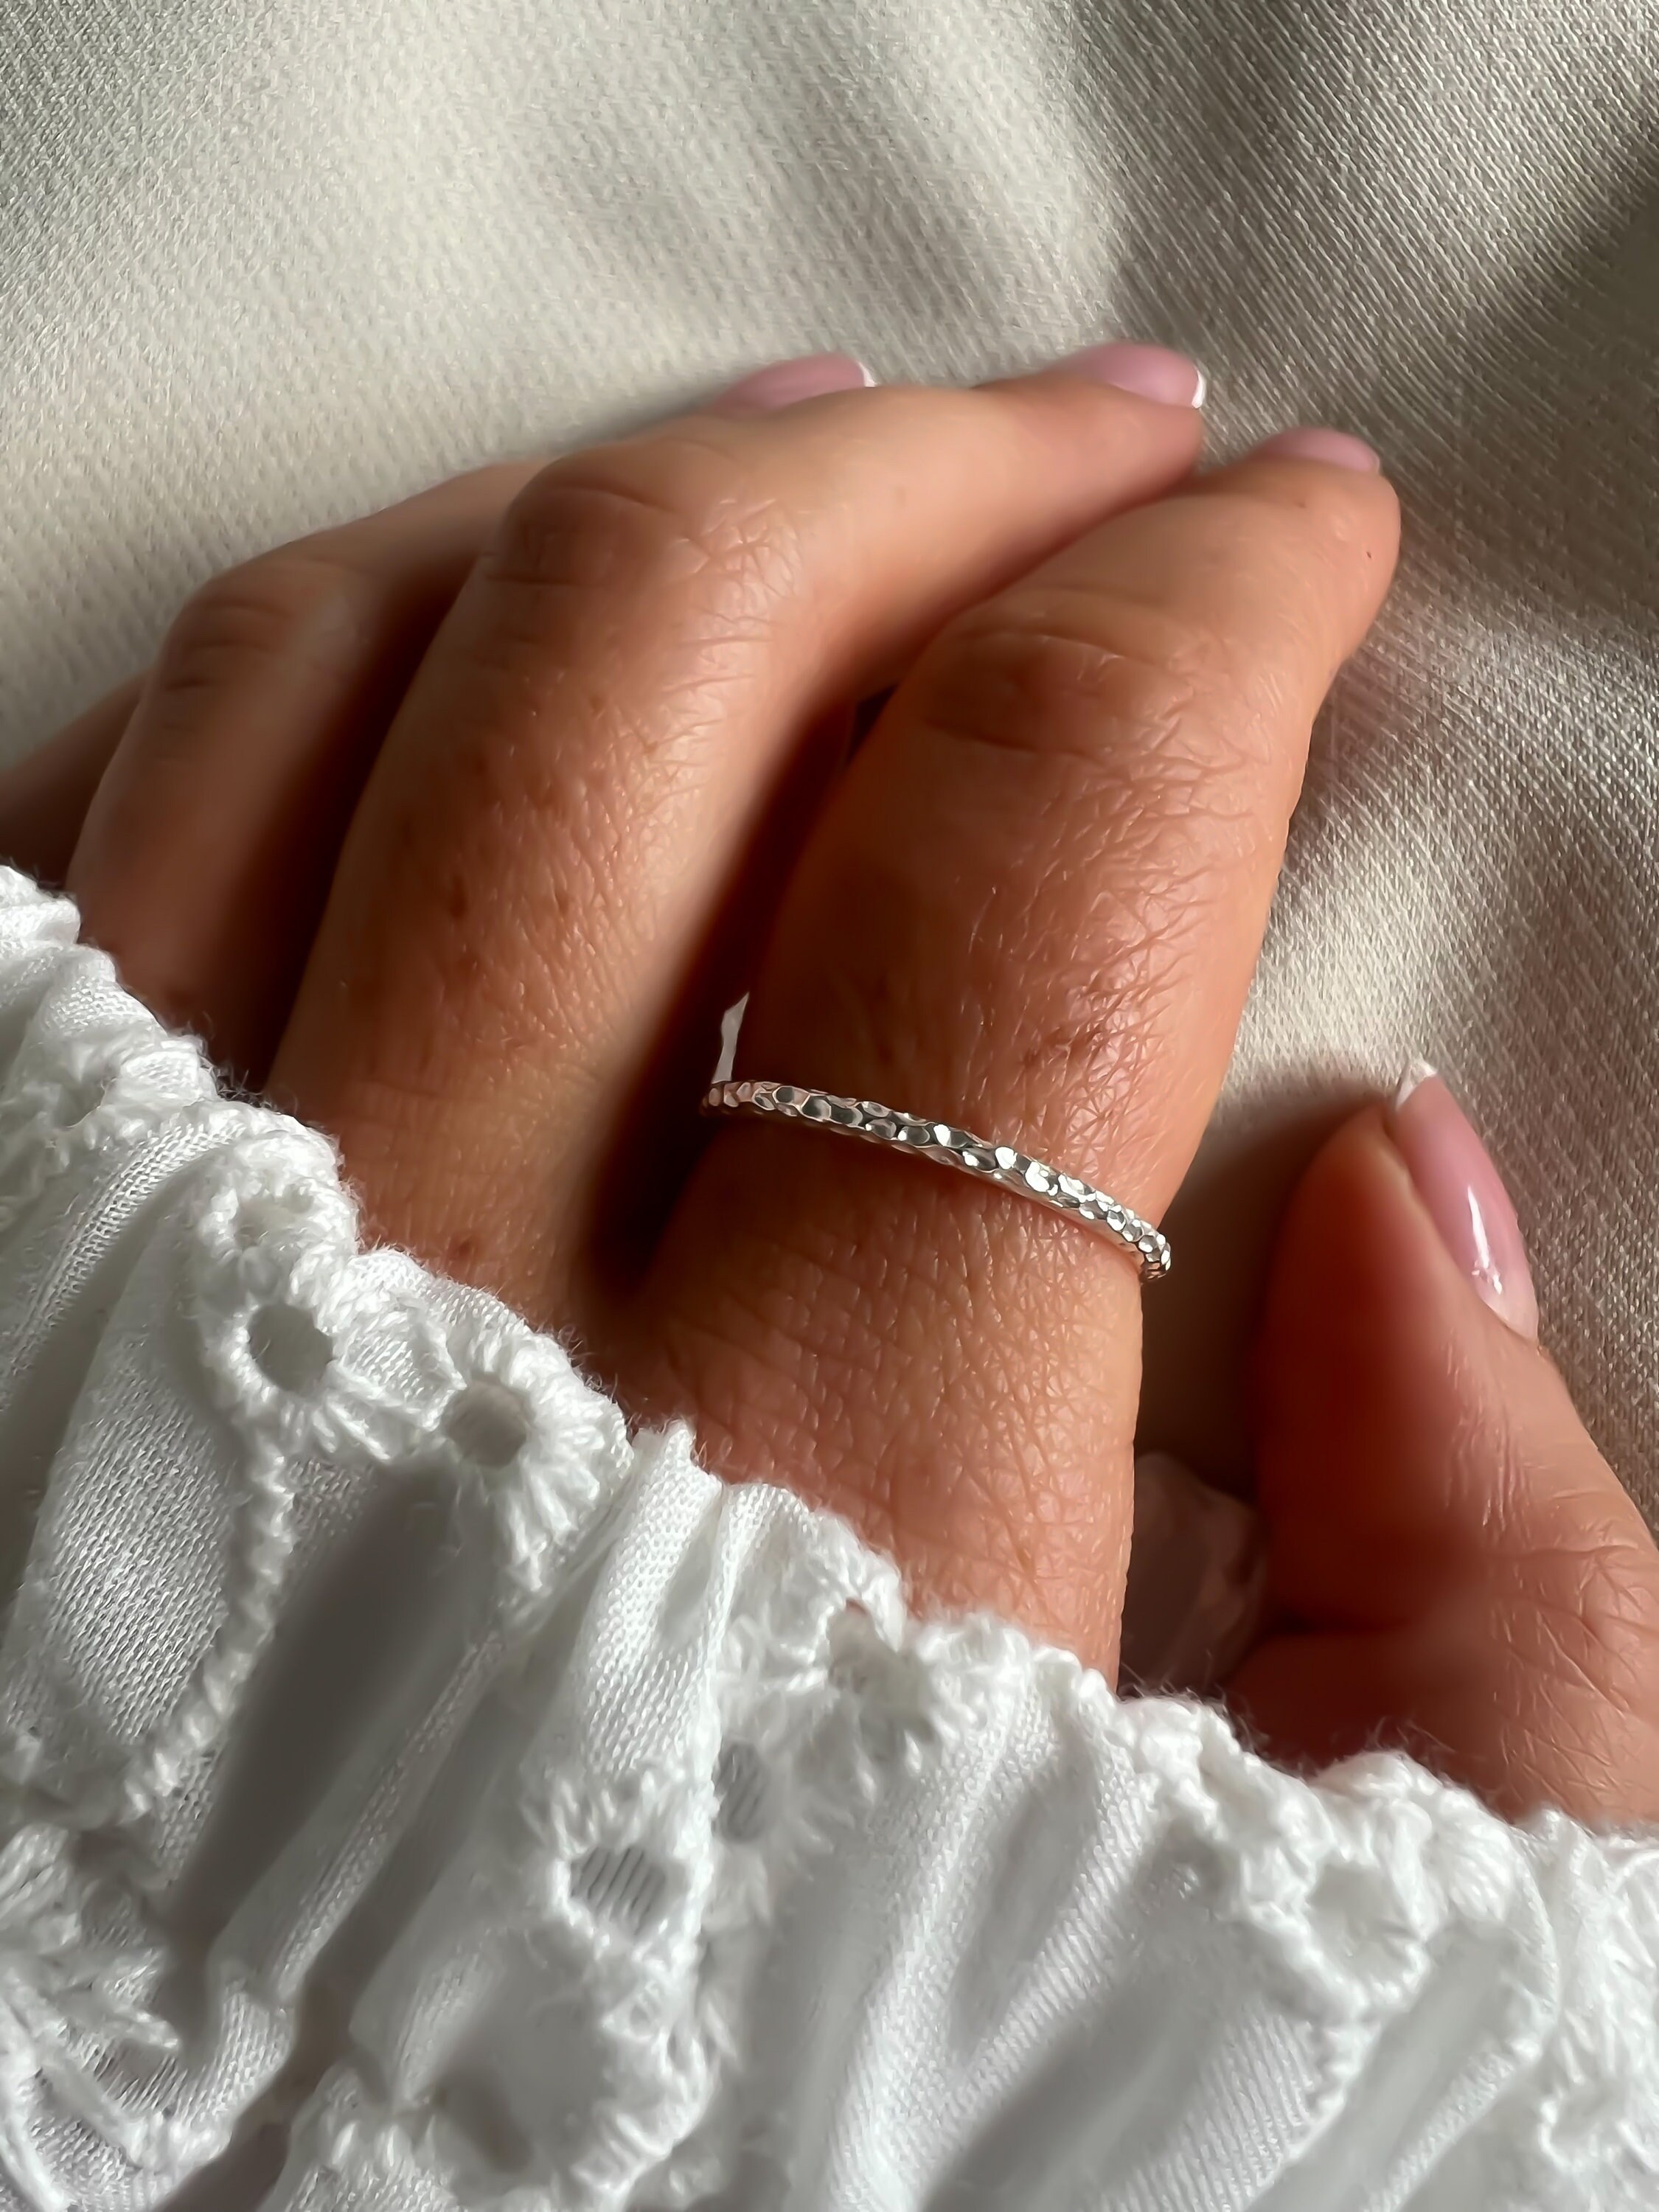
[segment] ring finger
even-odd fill
[[[740,1035],[736,1073],[849,1094],[963,1127],[1072,1170],[1156,1219],[1187,1170],[1220,1085],[1258,950],[1317,708],[1377,611],[1396,557],[1397,503],[1379,475],[1262,455],[1115,519],[949,627],[903,682],[825,812],[793,878]],[[712,1462],[730,1475],[780,1480],[846,1514],[939,1603],[993,1606],[1110,1669],[1127,1557],[1139,1350],[1137,1276],[1120,1248],[1016,1196],[866,1146],[749,1120],[725,1125],[708,1149],[659,1255],[643,1410],[692,1414]]]

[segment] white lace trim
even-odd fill
[[[388,2111],[349,2073],[336,2076],[312,2121],[320,2160],[339,2174],[423,2176],[490,2212],[619,2206],[647,2182],[654,2205],[685,2207],[731,2178],[736,2153],[732,2086],[744,2058],[742,2008],[781,1887],[861,1807],[1035,1686],[1097,1746],[1122,1754],[1152,1800],[1158,1829],[1200,1845],[1213,1872],[1212,1909],[1252,1930],[1288,2004],[1319,2024],[1322,2113],[1340,2112],[1384,2021],[1411,2003],[1452,1926],[1499,1934],[1512,1954],[1500,2034],[1528,2079],[1507,2130],[1525,2201],[1577,2206],[1658,2170],[1659,1848],[1638,1841],[1595,1842],[1559,1819],[1523,1837],[1400,1758],[1355,1760],[1309,1788],[1245,1753],[1217,1712],[1176,1701],[1117,1702],[1097,1676],[988,1616],[924,1625],[906,1619],[896,1574],[830,1515],[809,1514],[810,1540],[754,1610],[731,1620],[717,1671],[716,1727],[616,1790],[566,1773],[529,1777],[466,1869],[506,1930],[553,1931],[581,1948],[612,2087],[570,2168],[533,2187],[481,2194],[450,2172],[432,2111]],[[0,1107],[0,1232],[79,1164],[107,1164],[189,1118],[204,1124],[211,1148],[180,1172],[176,1201],[189,1237],[189,1305],[204,1370],[243,1449],[240,1529],[223,1621],[173,1709],[116,1776],[52,1822],[21,1826],[0,1856],[0,2166],[33,2204],[68,2205],[36,2122],[46,2097],[147,2173],[177,2178],[224,2131],[143,2117],[106,2086],[105,2057],[168,2049],[171,2032],[146,2008],[159,1958],[93,1939],[72,1831],[131,1826],[195,1774],[223,1741],[277,1619],[294,1548],[295,1472],[311,1459],[373,1468],[425,1455],[484,1500],[497,1542],[495,1607],[504,1646],[529,1638],[559,1594],[574,1547],[628,1484],[645,1480],[662,1439],[630,1442],[618,1412],[581,1381],[560,1348],[497,1307],[453,1325],[424,1297],[392,1291],[365,1258],[331,1146],[289,1120],[219,1099],[200,1054],[126,1000],[123,1018],[81,1026],[74,1009],[113,993],[108,962],[72,944],[73,909],[0,871],[0,989],[34,1008]],[[362,1353],[394,1331],[407,1341],[404,1392],[376,1386]],[[21,1738],[6,1747],[6,1778],[26,1789],[40,1748]],[[809,1789],[799,1758],[809,1742],[819,1764]]]
[[[148,2008],[148,1996],[165,1962],[165,1952],[155,1943],[128,1945],[94,1935],[89,1926],[91,1886],[73,1863],[71,1839],[64,1830],[36,1822],[16,1831],[0,1853],[0,2166],[43,2212],[74,2211],[36,2144],[35,2124],[43,2093],[64,2113],[108,2142],[138,2172],[168,2174],[217,2152],[223,2136],[130,2111],[99,2079],[98,2061],[112,2047],[167,2054],[177,2049],[177,2036]]]

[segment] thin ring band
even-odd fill
[[[1137,1261],[1143,1281],[1159,1280],[1170,1273],[1172,1255],[1167,1241],[1155,1227],[1086,1182],[1009,1146],[988,1141],[955,1127],[911,1115],[872,1101],[848,1098],[820,1091],[769,1081],[715,1083],[702,1098],[704,1114],[804,1121],[861,1139],[921,1155],[982,1181],[993,1182],[1085,1224],[1117,1243]]]

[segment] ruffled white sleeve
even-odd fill
[[[361,1242],[327,1143],[276,1113],[220,1097],[195,1045],[163,1032],[76,936],[73,907],[0,870],[0,1545],[9,1602],[0,1676],[0,2203],[69,2212],[1374,2212],[1659,2206],[1659,1847],[1547,1818],[1518,1831],[1400,1758],[1367,1758],[1306,1786],[1247,1754],[1214,1711],[1170,1700],[1117,1701],[1097,1676],[989,1616],[917,1625],[890,1564],[778,1488],[726,1488],[696,1466],[682,1432],[635,1436],[560,1350],[494,1301]]]

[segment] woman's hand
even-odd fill
[[[183,610],[156,662],[0,788],[0,847],[67,884],[136,990],[339,1142],[374,1230],[557,1329],[640,1418],[687,1415],[719,1472],[787,1483],[895,1555],[922,1604],[994,1606],[1113,1671],[1127,1553],[1139,1360],[1139,1285],[1125,1255],[1071,1222],[961,1177],[803,1128],[698,1122],[722,1007],[750,990],[737,1072],[868,1097],[1020,1143],[1158,1218],[1190,1163],[1228,1061],[1320,702],[1376,615],[1395,563],[1396,502],[1374,471],[1271,449],[1196,480],[1200,417],[1105,380],[1181,376],[1169,358],[1110,348],[1055,372],[965,392],[859,389],[836,358],[635,437],[553,462],[489,468],[218,577]],[[1261,1472],[1285,1627],[1247,1661],[1238,1687],[1252,1720],[1293,1756],[1401,1733],[1488,1791],[1615,1814],[1650,1804],[1646,1736],[1620,1722],[1659,1692],[1654,1547],[1536,1353],[1482,1304],[1431,1227],[1401,1147],[1373,1115],[1322,1157],[1291,1214],[1267,1336]],[[851,703],[896,686],[844,773]]]
[[[1278,1241],[1258,1357],[1257,1493],[1268,1528],[1269,1589],[1285,1624],[1253,1652],[1231,1685],[1231,1698],[1269,1751],[1287,1762],[1315,1765],[1383,1740],[1401,1743],[1511,1814],[1553,1802],[1588,1819],[1659,1820],[1659,1555],[1642,1517],[1585,1431],[1558,1371],[1535,1340],[1536,1311],[1518,1228],[1500,1182],[1443,1081],[1420,1070],[1403,1099],[1355,1116],[1323,1147],[1296,1192]]]

